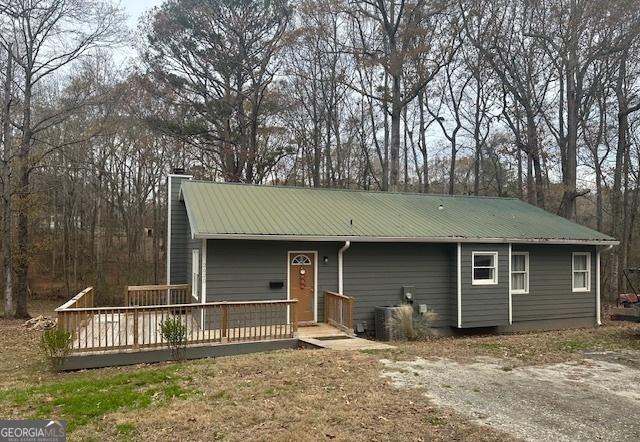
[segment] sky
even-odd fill
[[[133,28],[137,27],[138,18],[147,10],[162,3],[162,0],[121,0],[121,4],[125,10],[128,15],[128,22],[130,27]]]
[[[127,23],[129,28],[133,31],[135,31],[138,25],[138,20],[145,12],[153,7],[161,4],[163,0],[120,0],[120,4],[127,16]],[[114,59],[116,63],[122,66],[129,66],[135,59],[137,55],[133,45],[127,45],[117,49],[114,54]]]

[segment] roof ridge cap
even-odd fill
[[[194,183],[207,184],[221,186],[231,186],[244,187],[286,189],[293,190],[324,191],[371,194],[392,195],[411,195],[429,197],[456,198],[483,199],[510,200],[515,200],[525,202],[516,197],[504,197],[492,195],[476,195],[448,194],[432,193],[392,191],[340,188],[313,187],[307,186],[301,186],[295,185],[291,186],[279,184],[278,185],[268,184],[262,184],[235,182],[222,182],[207,180],[189,180],[182,183],[183,184]]]

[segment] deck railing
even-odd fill
[[[353,330],[353,298],[345,295],[329,291],[325,291],[325,322],[333,326],[341,329],[352,334]]]
[[[124,306],[146,306],[159,305],[184,304],[198,302],[192,298],[191,284],[173,284],[171,285],[156,285],[134,286],[129,286],[125,288]]]
[[[185,327],[185,345],[283,339],[294,338],[297,330],[296,321],[296,310],[297,300],[280,300],[237,302],[192,303],[145,306],[104,307],[85,306],[80,308],[73,299],[56,310],[58,317],[58,327],[71,332],[73,337],[72,352],[80,352],[165,347],[167,343],[160,330],[162,323],[168,319],[178,320]],[[80,299],[93,289],[87,289],[75,297]]]
[[[95,307],[95,292],[93,287],[88,287],[56,309],[58,320],[58,328],[69,331],[71,330],[78,329],[85,326],[90,316],[88,313],[69,316],[66,312],[70,310],[91,308]]]

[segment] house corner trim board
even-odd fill
[[[459,241],[457,244],[457,317],[458,319],[457,324],[458,328],[462,328],[462,282],[461,271],[462,273],[461,266],[461,244]]]
[[[513,324],[513,308],[512,285],[512,245],[513,244],[509,243],[508,250],[508,312],[509,324]],[[528,279],[528,274],[527,277]]]
[[[172,239],[171,222],[171,216],[172,184],[172,175],[168,175],[167,192],[167,230],[166,253],[166,281],[167,285],[171,284],[170,277],[170,273],[171,269],[170,265],[171,257],[171,243]]]

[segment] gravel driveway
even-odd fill
[[[640,441],[640,353],[623,353],[596,353],[585,355],[584,361],[549,365],[511,368],[502,359],[478,358],[473,363],[463,364],[444,359],[404,361],[382,360],[385,367],[383,376],[390,378],[398,388],[424,388],[427,394],[436,404],[449,407],[482,423],[529,441]]]

